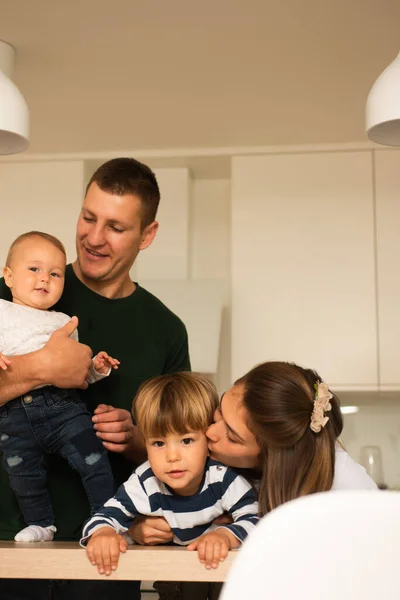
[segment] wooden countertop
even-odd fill
[[[125,554],[121,554],[117,571],[112,574],[109,578],[104,575],[99,575],[97,569],[90,564],[84,549],[74,542],[56,542],[24,543],[6,542],[2,541],[0,545],[0,578],[75,579],[102,579],[156,581],[224,581],[235,557],[235,551],[231,551],[225,561],[216,569],[207,569],[199,562],[197,552],[190,552],[181,547],[161,546],[130,546]]]

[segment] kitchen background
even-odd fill
[[[290,360],[318,370],[352,413],[345,415],[344,443],[354,459],[375,462],[378,446],[382,463],[379,484],[400,488],[400,151],[382,148],[365,141],[363,126],[365,100],[372,82],[398,52],[400,5],[387,0],[304,2],[299,9],[298,2],[203,2],[201,7],[179,0],[171,3],[127,1],[70,3],[66,6],[46,0],[32,2],[1,0],[0,37],[17,47],[15,80],[31,107],[32,145],[28,153],[0,159],[0,257],[4,260],[10,243],[19,233],[33,229],[48,231],[64,240],[70,260],[74,259],[74,230],[86,182],[97,165],[114,156],[132,155],[154,167],[161,187],[160,230],[155,243],[140,256],[132,276],[162,299],[187,323],[194,369],[209,374],[221,392],[255,363],[270,359]]]

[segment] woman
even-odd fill
[[[353,461],[338,441],[343,429],[343,422],[338,399],[329,390],[315,371],[284,362],[267,362],[257,366],[236,382],[232,388],[222,397],[220,407],[216,412],[214,424],[208,428],[209,447],[212,458],[233,466],[258,471],[260,478],[259,495],[260,513],[264,514],[287,501],[312,493],[340,489],[376,489],[376,485],[361,466]]]
[[[329,390],[315,371],[284,362],[266,362],[255,367],[236,382],[231,389],[222,396],[220,407],[216,412],[214,424],[210,426],[207,432],[211,457],[227,465],[247,470],[248,475],[259,479],[259,495],[260,513],[264,514],[287,501],[316,492],[344,489],[376,489],[376,485],[361,466],[354,462],[338,441],[343,429],[343,423],[338,399]],[[136,526],[132,533],[136,542],[147,544],[160,544],[172,540],[168,525],[161,519],[146,520]]]

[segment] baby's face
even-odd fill
[[[64,254],[50,242],[40,237],[30,237],[19,243],[12,252],[10,265],[4,269],[5,281],[11,291],[15,303],[34,308],[44,310],[51,308],[60,298],[63,290],[66,261]]]
[[[208,454],[207,439],[204,432],[195,431],[182,434],[173,433],[166,436],[146,439],[146,446],[150,463],[155,476],[175,491],[178,495],[187,496],[195,494],[198,490],[202,482],[206,460]]]

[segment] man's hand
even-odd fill
[[[11,360],[7,357],[1,353],[0,354],[0,368],[3,370],[7,370],[8,366],[11,365]]]
[[[89,346],[80,343],[70,338],[70,335],[74,332],[78,325],[78,317],[72,317],[70,321],[64,326],[52,334],[44,347],[37,352],[41,354],[42,372],[42,376],[44,383],[53,385],[60,388],[78,388],[85,389],[89,385],[86,381],[87,372],[91,365],[92,352]]]
[[[97,436],[101,439],[105,448],[110,451],[124,454],[130,458],[137,428],[133,424],[131,415],[127,410],[114,407],[110,405],[100,404],[95,410],[92,419]]]
[[[212,532],[205,534],[190,544],[186,549],[190,551],[197,550],[200,562],[204,564],[206,569],[214,569],[218,568],[220,562],[224,561],[227,556],[230,549],[238,548],[240,544],[239,540],[229,531],[223,528],[219,528]]]
[[[129,534],[136,543],[142,545],[152,545],[165,544],[171,542],[173,538],[172,530],[166,520],[162,517],[137,517],[129,530]]]
[[[88,557],[93,566],[97,566],[99,574],[104,574],[108,576],[117,569],[120,552],[125,553],[128,545],[125,539],[113,529],[109,527],[101,527],[94,532],[90,538],[86,548]]]

